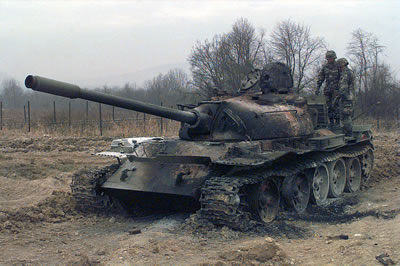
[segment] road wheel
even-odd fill
[[[361,168],[360,161],[356,158],[350,158],[346,159],[346,176],[347,174],[345,190],[347,192],[355,192],[359,190],[360,189],[361,181],[361,176],[362,176],[361,172]]]
[[[310,197],[310,183],[308,179],[305,174],[300,173],[296,175],[292,176],[285,177],[282,186],[282,193],[288,206],[293,209],[299,214],[304,213],[307,207]]]
[[[256,218],[258,220],[264,223],[268,223],[274,220],[278,213],[280,201],[280,194],[279,189],[276,183],[271,179],[266,179],[261,183],[253,186],[249,193],[249,205],[252,213]]]
[[[374,160],[374,154],[372,149],[369,149],[366,153],[360,156],[361,168],[362,173],[362,177],[361,181],[362,185],[368,184],[367,183],[368,181],[373,168]]]
[[[309,180],[311,181],[311,196],[314,203],[318,206],[325,206],[328,195],[329,189],[329,174],[328,167],[325,165],[327,164],[323,164],[319,166],[310,170],[308,173]]]
[[[345,161],[341,158],[332,162],[328,162],[327,164],[329,172],[329,196],[335,198],[339,197],[343,192],[346,184],[346,168]]]

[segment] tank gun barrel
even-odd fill
[[[200,118],[196,112],[179,110],[155,105],[134,100],[106,94],[85,89],[83,89],[78,86],[64,82],[54,80],[38,76],[28,75],[25,80],[25,86],[34,90],[65,97],[72,98],[70,99],[78,98],[101,103],[127,109],[150,114],[186,123],[192,125],[196,124]]]

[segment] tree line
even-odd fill
[[[325,59],[325,53],[328,49],[332,49],[322,37],[312,35],[310,26],[289,20],[280,21],[271,29],[268,35],[266,29],[258,29],[245,18],[241,18],[234,22],[230,31],[226,33],[217,34],[211,39],[195,42],[187,59],[190,65],[190,75],[181,69],[174,69],[165,74],[160,74],[152,79],[145,82],[143,86],[139,87],[134,84],[126,84],[121,87],[109,87],[95,88],[99,91],[155,104],[167,106],[173,106],[179,103],[194,103],[200,100],[206,100],[221,94],[235,95],[244,76],[254,68],[262,68],[265,64],[275,61],[283,62],[289,66],[294,83],[293,92],[301,94],[312,93],[316,86],[316,76]],[[374,116],[393,118],[399,118],[400,100],[400,84],[388,63],[384,59],[385,46],[381,44],[375,34],[357,28],[352,32],[348,42],[345,56],[350,62],[350,66],[355,73],[356,79],[357,108],[362,112],[370,112]],[[23,89],[17,81],[11,78],[3,81],[0,85],[0,100],[5,108],[20,108],[28,99],[34,105],[45,109],[51,107],[52,102],[56,101],[60,105],[66,105],[69,100],[56,96],[46,95]],[[77,103],[83,107],[83,101]]]

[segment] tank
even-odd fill
[[[193,105],[185,105],[179,110],[159,106],[87,90],[71,84],[31,75],[26,78],[25,86],[34,90],[71,98],[79,98],[180,121],[179,137],[170,138],[152,137],[137,137],[117,139],[112,141],[110,150],[102,152],[97,155],[115,157],[117,163],[98,170],[87,170],[73,176],[71,188],[79,209],[86,211],[100,210],[105,207],[118,207],[120,202],[129,206],[140,202],[144,204],[153,203],[160,206],[172,205],[177,208],[194,201],[199,219],[245,231],[258,222],[266,224],[274,220],[282,208],[301,214],[306,213],[309,205],[325,206],[330,198],[339,198],[345,193],[355,192],[367,182],[374,164],[374,148],[371,127],[367,125],[354,125],[352,137],[346,137],[340,127],[328,127],[327,110],[324,96],[300,97],[292,92],[293,83],[287,66],[280,63],[273,63],[249,73],[235,96],[224,95]]]

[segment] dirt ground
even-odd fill
[[[107,149],[112,139],[106,138],[53,138],[49,136],[36,137],[18,136],[0,136],[0,265],[96,265],[152,265],[157,264],[180,265],[292,265],[346,265],[380,265],[400,262],[400,142],[398,133],[381,133],[376,136],[375,166],[368,187],[345,200],[348,204],[340,207],[336,218],[327,219],[292,217],[285,214],[268,226],[260,226],[249,232],[237,232],[225,227],[209,226],[198,228],[191,223],[195,216],[189,213],[154,212],[144,216],[82,215],[76,211],[69,190],[69,183],[74,172],[86,167],[97,167],[114,163],[110,158],[92,156],[94,152]]]

